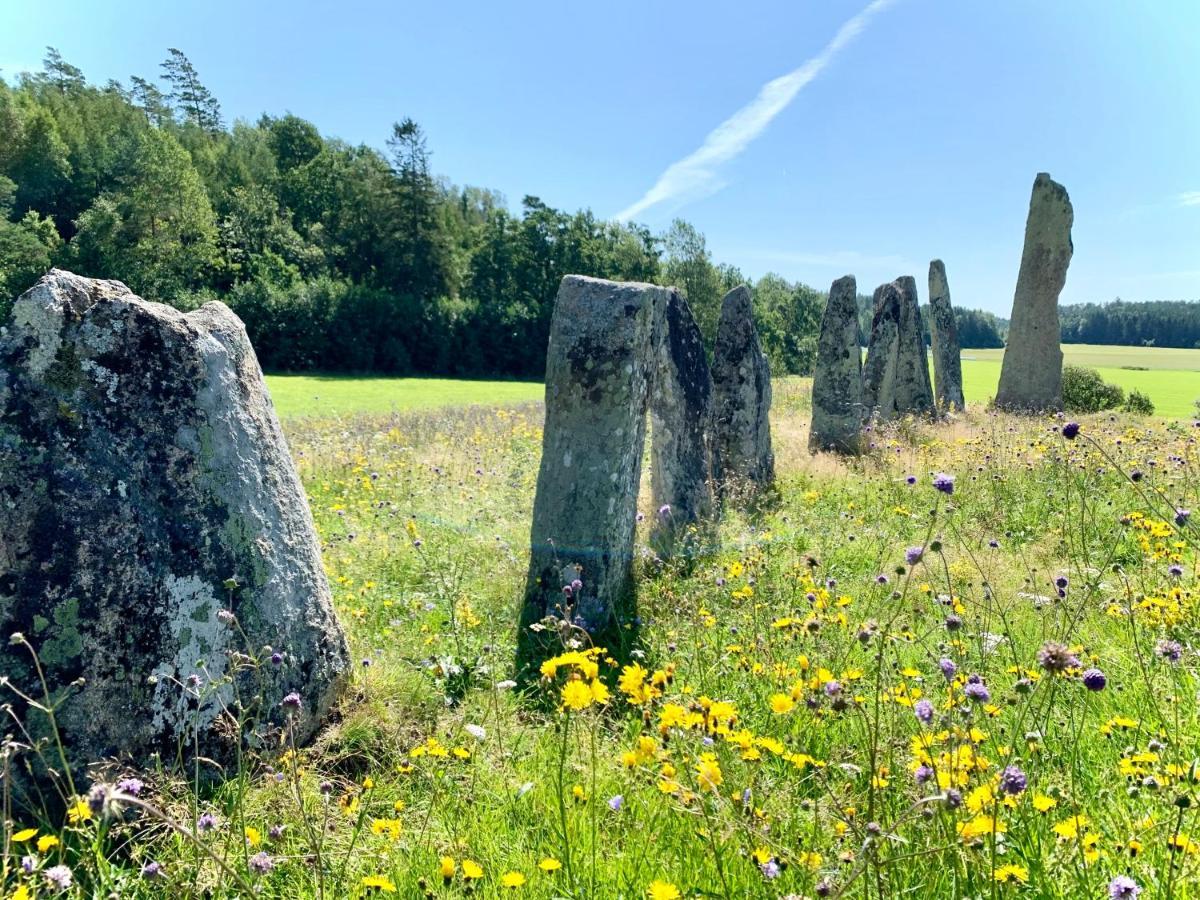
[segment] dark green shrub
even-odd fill
[[[1068,365],[1063,367],[1062,397],[1064,409],[1069,412],[1088,413],[1115,408],[1121,405],[1124,400],[1124,393],[1120,387],[1104,382],[1097,370],[1080,366]]]
[[[1139,390],[1134,389],[1129,392],[1126,399],[1122,410],[1127,413],[1139,415],[1152,415],[1155,410],[1154,404],[1148,396]]]

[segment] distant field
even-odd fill
[[[508,404],[539,400],[543,398],[543,385],[533,382],[452,380],[447,379],[281,375],[267,375],[267,381],[280,417],[328,417],[361,413],[379,414],[451,406]],[[1064,345],[1065,362],[1098,368],[1104,378],[1128,390],[1136,388],[1146,393],[1156,405],[1156,414],[1168,418],[1191,418],[1195,413],[1194,401],[1200,397],[1200,350],[1082,345]],[[1002,350],[968,350],[963,352],[964,390],[969,404],[986,404],[994,396],[1000,375]],[[807,396],[793,398],[806,407]],[[794,379],[799,386],[808,380]]]
[[[543,399],[544,388],[539,382],[454,380],[450,379],[281,375],[267,375],[267,384],[280,417],[331,417],[361,413],[381,414],[449,406],[508,404]]]
[[[1196,413],[1194,402],[1200,395],[1200,350],[1190,349],[1063,344],[1065,363],[1097,368],[1105,380],[1117,384],[1126,390],[1139,389],[1148,395],[1156,406],[1156,415],[1168,418],[1190,418]],[[1003,350],[963,350],[963,368],[964,392],[969,403],[987,403],[995,394],[999,379]]]

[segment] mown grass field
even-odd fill
[[[1191,425],[1096,415],[1069,441],[1059,420],[970,413],[947,425],[904,424],[874,434],[874,454],[855,461],[807,454],[807,384],[789,378],[778,385],[772,423],[779,475],[778,496],[752,512],[730,507],[696,556],[662,561],[640,543],[636,568],[641,634],[637,654],[621,659],[552,621],[546,627],[570,640],[528,697],[513,689],[514,645],[542,432],[538,404],[465,405],[380,414],[354,413],[351,392],[321,418],[290,415],[284,426],[310,500],[337,606],[359,664],[336,718],[313,746],[294,750],[277,736],[248,740],[242,763],[214,789],[177,774],[129,771],[157,816],[132,810],[100,817],[81,801],[67,820],[19,814],[6,839],[0,897],[502,898],[1023,898],[1185,898],[1200,895],[1200,615],[1196,594],[1200,465]],[[490,388],[472,384],[468,397],[482,400]],[[387,389],[389,411],[404,393]]]
[[[381,414],[461,405],[515,403],[542,400],[543,385],[533,382],[332,376],[268,375],[268,383],[280,417],[331,417],[355,414]],[[1098,368],[1105,379],[1127,390],[1140,389],[1154,401],[1157,415],[1167,418],[1191,418],[1196,412],[1195,401],[1200,398],[1200,350],[1080,345],[1063,345],[1066,363]],[[969,403],[986,405],[996,393],[1003,350],[969,350],[963,352],[964,391]],[[806,385],[808,379],[787,379]]]

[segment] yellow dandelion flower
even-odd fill
[[[680,892],[674,884],[658,880],[653,880],[648,887],[647,892],[649,900],[678,900],[681,896]]]
[[[471,880],[481,879],[484,874],[483,868],[475,861],[468,859],[464,859],[461,865],[462,873],[464,879]]]
[[[504,874],[501,878],[501,883],[504,888],[517,889],[526,884],[526,878],[522,873],[515,871],[511,871]]]
[[[561,699],[563,708],[579,711],[584,710],[593,703],[593,693],[585,683],[577,679],[571,679],[562,689]]]
[[[562,867],[562,863],[558,860],[552,857],[545,857],[538,863],[538,867],[544,872],[551,873],[560,870]]]
[[[995,880],[1000,883],[1006,883],[1010,881],[1018,882],[1023,884],[1028,882],[1028,869],[1022,866],[1014,864],[1006,864],[996,869],[994,875]]]
[[[372,875],[363,877],[361,881],[362,886],[367,889],[377,890],[382,893],[397,893],[396,885],[388,878],[383,875]]]

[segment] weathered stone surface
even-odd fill
[[[935,410],[921,323],[915,280],[912,276],[903,276],[892,283],[880,286],[875,292],[872,331],[863,373],[863,402],[869,417],[879,422],[885,422],[908,415],[932,415]]]
[[[145,765],[156,752],[167,766],[193,752],[227,761],[230,747],[223,709],[242,708],[262,726],[284,722],[281,699],[295,691],[303,703],[294,724],[297,741],[309,739],[332,704],[349,666],[347,646],[334,614],[313,523],[252,348],[240,321],[221,303],[210,303],[188,314],[135,297],[121,282],[91,280],[55,269],[16,301],[0,350],[0,634],[23,633],[36,650],[55,697],[69,693],[56,715],[73,767],[114,756]],[[0,672],[23,692],[42,697],[27,649],[9,644],[0,658]],[[251,668],[232,654],[262,655],[267,644],[283,655],[281,665]],[[26,707],[20,711],[36,735],[48,734],[44,715]],[[236,627],[217,615],[224,609],[237,615]]]
[[[864,412],[862,386],[862,362],[859,341],[855,277],[848,275],[833,281],[821,326],[812,391],[812,418],[808,448],[813,452],[830,450],[846,453],[858,453],[862,449]]]
[[[671,289],[662,308],[655,316],[654,355],[650,378],[651,450],[651,486],[655,516],[651,531],[651,543],[662,557],[674,553],[679,539],[688,527],[707,518],[712,510],[712,450],[711,445],[713,385],[702,336],[685,299],[678,290]]]
[[[526,667],[539,661],[539,633],[529,627],[549,617],[585,629],[597,643],[618,651],[611,643],[627,640],[623,626],[633,617],[631,570],[647,405],[652,370],[656,317],[670,303],[670,289],[642,283],[619,283],[571,275],[562,279],[552,317],[547,360],[543,446],[531,527],[531,556],[519,637],[519,659]]]
[[[1059,410],[1062,404],[1062,356],[1058,300],[1073,252],[1071,234],[1073,211],[1067,191],[1045,173],[1039,173],[1034,182],[1026,227],[1023,253],[1015,292],[1008,337],[995,404],[999,408],[1015,411]]]
[[[729,292],[723,299],[713,357],[712,372],[714,391],[715,467],[719,481],[726,483],[740,482],[762,487],[774,481],[774,457],[772,449],[769,416],[772,394],[768,361],[760,346],[753,318],[751,293],[744,284]]]
[[[962,385],[961,353],[944,264],[941,260],[932,260],[929,269],[929,297],[931,317],[930,329],[934,370],[935,400],[939,409],[965,410],[965,404]]]

